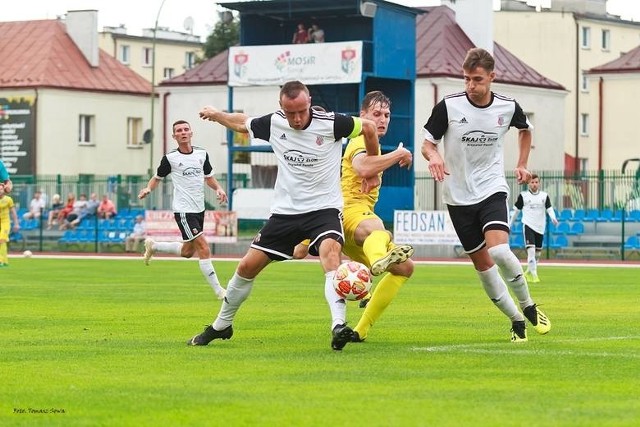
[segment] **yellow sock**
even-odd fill
[[[379,318],[387,307],[396,296],[400,288],[408,278],[403,276],[394,275],[389,273],[384,276],[376,286],[372,296],[363,313],[358,323],[354,329],[359,335],[361,339],[366,338],[369,329]]]
[[[2,242],[1,244],[0,242],[0,263],[8,264],[8,255],[7,244],[6,242]]]
[[[369,267],[376,261],[387,255],[387,247],[390,242],[390,236],[388,232],[384,230],[374,230],[365,240],[363,244],[363,251],[369,262]]]

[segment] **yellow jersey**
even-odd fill
[[[361,153],[366,153],[366,149],[364,137],[361,135],[350,140],[346,147],[345,151],[342,158],[341,167],[341,185],[345,208],[354,204],[366,204],[372,211],[379,197],[379,187],[374,188],[370,193],[363,193],[361,190],[362,180],[355,172],[352,165],[352,161],[355,156]],[[379,176],[382,180],[382,171]],[[378,154],[380,154],[380,148],[378,148]]]
[[[9,227],[10,219],[10,212],[14,205],[13,199],[9,196],[5,195],[2,197],[0,197],[0,226],[6,226],[8,230]]]

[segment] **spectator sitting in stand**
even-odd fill
[[[75,227],[72,224],[79,216],[82,211],[86,208],[88,202],[87,199],[86,194],[82,193],[78,199],[74,201],[72,210],[66,217],[64,222],[61,221],[60,230],[67,230],[65,229]]]
[[[57,222],[60,226],[61,230],[64,222],[67,217],[73,210],[76,199],[74,193],[68,193],[66,203],[63,208],[59,212],[57,218]]]
[[[98,217],[100,218],[109,219],[115,217],[117,214],[115,206],[113,202],[109,198],[107,194],[104,194],[102,199],[97,209]]]
[[[37,190],[34,194],[33,198],[30,203],[29,209],[30,210],[23,215],[23,219],[27,220],[30,219],[36,219],[40,218],[43,210],[46,206],[43,199],[41,197],[41,192]]]
[[[309,35],[305,26],[302,22],[297,25],[296,33],[295,31],[293,36],[292,43],[293,44],[303,44],[307,43],[309,39]]]
[[[136,215],[135,222],[132,233],[127,236],[125,243],[125,252],[138,252],[138,247],[140,242],[145,240],[146,236],[146,225],[144,221],[144,217],[141,215]]]
[[[57,219],[61,211],[64,207],[64,205],[61,201],[61,198],[59,194],[54,194],[52,198],[52,204],[48,214],[48,221],[47,230],[52,230],[53,225],[57,224]]]
[[[98,200],[96,193],[91,193],[90,198],[87,202],[85,206],[81,209],[77,217],[71,221],[69,221],[69,225],[73,228],[77,227],[84,218],[95,216],[100,203]]]

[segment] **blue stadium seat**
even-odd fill
[[[626,218],[626,221],[631,222],[640,222],[640,210],[631,210],[628,214]]]
[[[552,234],[569,234],[571,230],[571,227],[569,223],[565,222],[561,222],[556,226],[555,227],[553,223],[550,224],[551,230],[550,230]]]
[[[583,221],[586,215],[586,211],[583,209],[576,209],[574,212],[572,219],[574,221]]]
[[[565,207],[560,213],[557,218],[560,222],[565,221],[571,221],[573,218],[573,211],[570,209],[566,209]]]
[[[624,245],[625,250],[640,250],[640,237],[637,235],[633,235],[633,236],[628,237]]]
[[[584,233],[585,231],[585,226],[583,222],[574,222],[571,227],[570,233],[568,234],[573,235],[579,235]]]
[[[583,220],[583,221],[588,222],[595,222],[600,216],[600,212],[596,209],[588,209]]]
[[[523,232],[523,226],[522,222],[516,221],[512,226],[512,233],[517,234],[522,234]]]
[[[511,235],[510,233],[510,246],[516,248],[523,248],[525,247],[524,236],[520,233],[516,234],[512,233]]]
[[[563,249],[569,247],[569,243],[568,239],[566,235],[558,235],[554,237],[553,237],[551,242],[549,246],[552,249]]]
[[[594,221],[599,222],[609,222],[613,220],[613,211],[610,209],[604,209],[599,212],[599,214]]]

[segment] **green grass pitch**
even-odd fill
[[[188,347],[185,341],[211,322],[220,307],[194,261],[154,260],[148,268],[139,260],[93,259],[12,259],[10,267],[0,270],[0,425],[87,426],[563,426],[640,426],[640,269],[540,265],[541,284],[531,285],[532,295],[552,320],[552,332],[542,337],[529,327],[529,343],[509,343],[509,323],[485,296],[471,265],[417,265],[415,274],[370,333],[366,343],[348,344],[341,353],[330,350],[329,312],[323,297],[323,275],[317,262],[278,263],[268,267],[257,280],[252,294],[237,315],[232,340],[212,342],[208,347]],[[234,260],[215,262],[220,278],[226,283],[236,265]],[[348,304],[349,323],[354,327],[361,312],[356,303]]]

